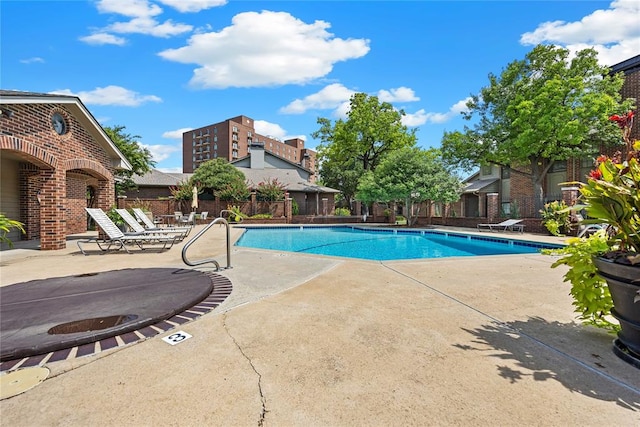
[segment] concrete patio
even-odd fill
[[[47,365],[52,372],[45,381],[22,394],[0,401],[1,424],[9,426],[147,426],[257,425],[288,426],[490,425],[625,426],[640,425],[640,371],[615,356],[611,350],[613,335],[576,323],[568,285],[562,281],[563,269],[550,269],[554,258],[541,255],[493,256],[414,261],[372,262],[234,248],[231,255],[233,268],[219,272],[233,282],[233,293],[215,310],[178,328],[193,336],[173,347],[161,339],[173,331],[117,349]],[[128,268],[183,267],[180,244],[166,252],[82,256],[71,240],[64,250],[43,252],[32,249],[16,249],[0,253],[2,287],[30,280]],[[214,256],[225,266],[224,228],[215,226],[189,253],[195,259]],[[557,238],[509,233],[508,237],[559,242]],[[232,229],[233,240],[241,230]]]

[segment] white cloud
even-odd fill
[[[50,93],[76,96],[80,98],[83,103],[87,105],[113,105],[135,107],[150,102],[162,102],[161,98],[153,95],[141,95],[138,93],[119,86],[110,85],[105,87],[95,89],[91,91],[83,91],[75,93],[68,89],[57,90]]]
[[[417,97],[416,98],[415,93],[412,89],[405,87],[401,87],[388,90],[380,90],[377,94],[379,101],[391,103],[396,102],[408,102],[417,101],[421,99]]]
[[[280,113],[293,114],[301,114],[310,109],[332,109],[336,108],[346,101],[348,101],[355,92],[347,88],[341,84],[336,83],[327,86],[317,92],[302,99],[296,99],[286,106],[280,109]]]
[[[262,120],[254,120],[254,128],[257,134],[265,136],[270,137],[283,141],[295,138],[298,138],[306,141],[307,137],[304,135],[288,135],[286,130],[281,127],[280,125],[269,122]]]
[[[171,131],[167,131],[162,134],[163,139],[164,138],[171,139],[177,139],[182,140],[183,134],[184,133],[189,131],[193,129],[194,128],[182,128],[175,130]]]
[[[369,41],[365,39],[341,39],[328,32],[329,23],[319,20],[309,25],[285,12],[262,11],[240,13],[233,18],[231,25],[217,32],[194,34],[184,47],[162,51],[158,54],[165,59],[182,63],[191,63],[199,65],[194,71],[190,84],[195,87],[207,88],[252,87],[292,84],[304,84],[329,74],[335,63],[364,56],[369,50]]]
[[[148,17],[137,17],[125,22],[117,22],[112,24],[105,28],[105,31],[111,31],[117,33],[136,33],[166,38],[184,33],[189,32],[194,28],[190,25],[177,23],[173,23],[170,19],[160,24],[155,19]]]
[[[227,0],[157,0],[161,3],[171,7],[183,13],[188,12],[197,12],[211,8],[225,5],[227,2]]]
[[[333,110],[332,116],[341,119],[345,119],[350,109],[350,98],[356,91],[349,89],[339,83],[335,83],[324,87],[319,91],[303,98],[295,100],[279,110],[281,113],[290,114],[302,114],[311,109],[324,110]],[[397,102],[410,102],[419,100],[412,88],[400,87],[388,90],[382,89],[377,92],[379,101],[392,103]]]
[[[446,122],[459,115],[463,112],[468,110],[466,104],[471,98],[467,98],[459,101],[450,107],[449,111],[445,113],[437,113],[431,112],[427,113],[423,108],[414,113],[408,113],[402,117],[402,124],[409,127],[416,127],[428,123],[434,123],[438,124]]]
[[[170,167],[168,168],[157,168],[160,172],[167,173],[183,173],[183,168],[181,167]]]
[[[79,40],[91,45],[106,45],[108,44],[121,46],[126,44],[126,39],[121,37],[116,36],[112,34],[104,33],[95,33],[89,36],[80,37]]]
[[[574,52],[581,49],[593,47],[598,51],[601,64],[612,65],[637,55],[640,50],[640,26],[639,22],[640,10],[640,2],[636,0],[616,0],[611,3],[608,9],[602,10],[597,10],[578,21],[572,22],[559,21],[545,22],[539,25],[534,31],[525,33],[521,37],[520,42],[524,45],[534,45],[544,43],[552,43],[561,45]]]
[[[167,20],[161,23],[154,18],[163,13],[162,7],[145,0],[100,0],[95,4],[100,13],[122,15],[131,19],[127,21],[115,22],[103,28],[96,29],[91,35],[79,38],[85,43],[97,45],[106,44],[121,45],[125,44],[126,40],[110,33],[127,34],[141,34],[165,38],[193,31],[193,26],[180,23],[175,23],[171,20]]]
[[[162,13],[162,8],[155,4],[151,3],[147,0],[97,0],[96,7],[100,13],[117,14],[130,17],[147,17],[156,16]]]
[[[171,145],[157,144],[153,145],[141,144],[142,147],[148,149],[151,154],[152,158],[155,162],[160,162],[165,160],[171,157],[175,153],[182,153],[182,144],[178,145]],[[179,171],[182,172],[182,170]]]
[[[33,57],[29,58],[20,60],[20,63],[26,64],[37,63],[43,63],[45,62],[43,58],[37,57]]]
[[[261,135],[266,136],[272,137],[283,140],[286,136],[286,132],[280,125],[272,123],[262,120],[254,120],[254,128],[256,132]]]

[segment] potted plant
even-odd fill
[[[580,187],[581,200],[590,219],[581,221],[585,224],[607,224],[607,250],[596,255],[593,260],[599,275],[606,280],[613,302],[611,313],[619,322],[621,327],[614,345],[614,352],[640,368],[640,141],[631,142],[630,134],[635,112],[631,111],[622,116],[614,115],[610,119],[616,122],[622,131],[626,155],[619,152],[612,157],[604,156],[598,157],[595,169],[591,172],[587,183]]]
[[[13,242],[6,236],[12,229],[16,229],[20,231],[24,234],[25,232],[24,228],[24,224],[16,220],[10,219],[0,212],[0,243],[6,243],[10,249],[13,247]]]

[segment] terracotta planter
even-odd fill
[[[640,266],[622,265],[601,257],[595,257],[594,261],[599,273],[607,282],[614,304],[611,314],[619,321],[621,328],[614,346],[614,352],[622,358],[640,369]]]

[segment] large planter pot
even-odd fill
[[[597,256],[594,261],[599,273],[607,282],[614,305],[611,314],[619,321],[621,328],[617,339],[614,343],[614,352],[622,358],[640,369],[640,266],[634,266],[615,263],[611,260]]]

